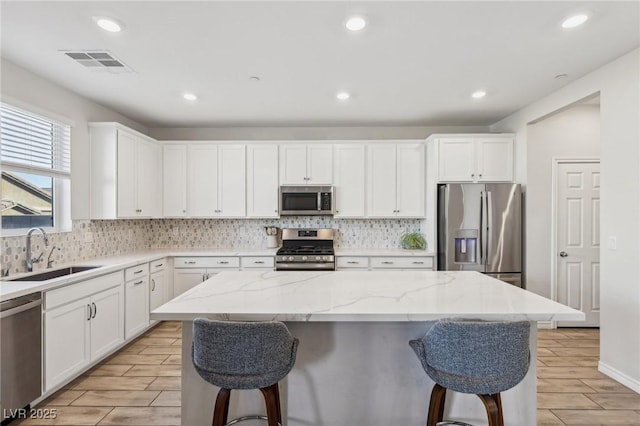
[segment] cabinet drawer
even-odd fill
[[[123,284],[123,278],[122,271],[110,274],[69,285],[61,288],[45,292],[44,297],[44,310],[49,310],[58,306],[68,303],[72,301],[81,299],[113,287],[115,287]]]
[[[433,257],[422,257],[408,256],[406,257],[375,257],[371,258],[371,267],[374,269],[393,269],[397,268],[408,269],[433,269]]]
[[[143,264],[125,269],[125,281],[136,280],[149,275],[149,264]]]
[[[174,260],[174,267],[177,268],[239,268],[240,264],[239,257],[233,256],[221,256],[219,257],[176,257]]]
[[[270,256],[265,256],[263,257],[241,257],[241,268],[274,268],[274,257]]]
[[[337,265],[336,265],[338,269],[368,269],[369,265],[369,257],[359,257],[349,256],[347,257],[337,257]]]
[[[150,273],[158,272],[163,270],[166,269],[167,263],[167,259],[165,258],[163,259],[158,260],[151,262],[150,261],[149,267],[150,269]]]

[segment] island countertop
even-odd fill
[[[540,321],[584,321],[584,313],[477,272],[427,271],[329,271],[319,272],[301,271],[235,272],[220,273],[151,312],[151,319],[188,321],[198,317],[206,317],[214,319],[262,321],[271,320],[302,322],[349,322],[366,321],[402,322],[431,321],[447,317]]]

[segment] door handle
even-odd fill
[[[561,251],[559,254],[560,257],[564,257],[563,258],[568,256],[568,253],[564,252],[566,251]]]
[[[97,311],[97,307],[95,303],[93,302],[92,301],[93,313],[93,314],[91,318],[94,319],[96,317]]]
[[[92,314],[92,308],[90,304],[87,304],[88,314],[87,321],[91,320]]]

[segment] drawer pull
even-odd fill
[[[135,271],[134,274],[138,274],[144,272],[144,270],[137,270],[139,271]]]
[[[358,264],[361,262],[357,261],[349,261],[346,263],[351,264]]]
[[[380,263],[385,264],[392,264],[395,262],[389,261],[383,261]]]
[[[155,281],[155,279],[153,279],[151,280],[152,286],[152,291],[155,291],[156,286]]]
[[[92,309],[90,304],[87,304],[88,312],[88,314],[87,321],[91,320],[92,314]]]
[[[144,281],[145,280],[141,280],[133,283],[135,284],[133,285],[138,285],[143,283]]]
[[[266,262],[262,261],[255,261],[252,263],[257,264],[263,264]]]
[[[411,263],[416,264],[424,264],[424,261],[414,261]]]
[[[163,265],[163,263],[162,263],[155,265],[155,267],[162,267]]]
[[[227,264],[230,262],[226,261],[219,261],[216,263],[221,264]]]
[[[92,301],[93,313],[93,314],[91,318],[94,319],[96,317],[97,311],[97,307],[95,303],[93,302]]]
[[[184,261],[184,264],[196,264],[196,261]]]

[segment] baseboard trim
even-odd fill
[[[555,322],[553,321],[538,321],[537,324],[537,328],[540,329],[555,329]]]
[[[604,374],[635,391],[636,393],[640,393],[640,380],[634,379],[614,368],[606,364],[599,360],[598,366],[598,370]]]

